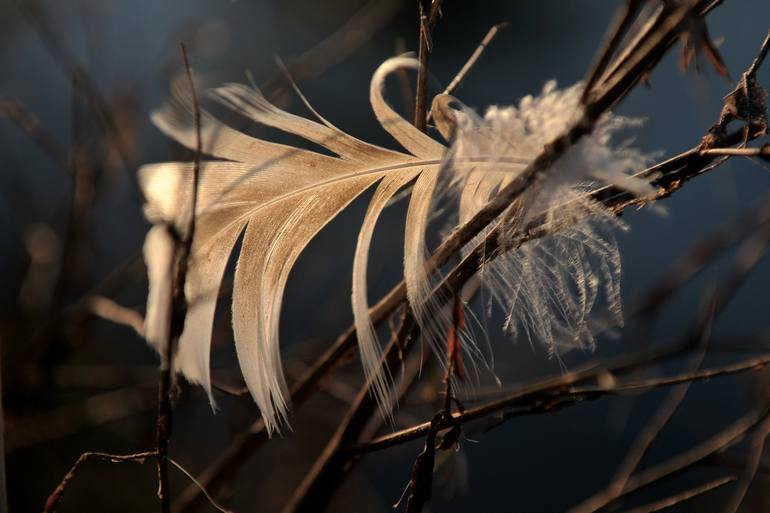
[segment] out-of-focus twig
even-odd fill
[[[57,165],[61,170],[69,174],[72,172],[67,152],[40,121],[38,117],[27,110],[21,102],[14,100],[0,101],[0,117],[6,118],[14,121],[25,134],[42,149]]]
[[[737,513],[759,468],[768,436],[770,436],[770,417],[768,417],[758,426],[751,438],[750,448],[751,452],[738,482],[737,486],[724,509],[724,513]]]
[[[668,497],[626,511],[625,513],[654,513],[675,506],[693,498],[697,497],[735,481],[735,476],[726,476],[708,482]]]
[[[128,326],[134,330],[140,337],[144,337],[144,318],[139,312],[133,309],[125,307],[106,297],[102,296],[91,296],[87,302],[90,313],[96,316],[116,324]]]
[[[720,313],[765,253],[770,242],[770,225],[765,224],[739,248],[732,269],[728,272],[705,305],[698,313],[689,338],[692,343],[709,331],[711,323]],[[601,509],[628,492],[628,488],[631,477],[639,462],[659,432],[672,416],[688,389],[680,387],[677,393],[671,395],[642,432],[610,484],[603,490],[571,509],[569,513],[591,513]]]
[[[29,25],[35,32],[55,63],[68,79],[76,79],[80,82],[81,86],[78,92],[84,95],[85,101],[91,102],[100,123],[104,129],[112,134],[112,140],[115,146],[116,153],[120,158],[137,194],[141,196],[133,170],[131,154],[126,145],[119,127],[107,101],[86,70],[81,66],[65,42],[55,34],[42,14],[33,10],[22,0],[14,0],[14,4]]]

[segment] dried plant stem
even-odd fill
[[[552,411],[556,408],[590,399],[627,392],[634,393],[640,391],[705,380],[762,369],[770,364],[770,355],[749,358],[734,364],[672,376],[618,384],[614,386],[597,386],[577,387],[581,383],[596,380],[607,373],[613,375],[635,370],[681,353],[686,344],[678,344],[678,347],[672,347],[653,353],[645,351],[633,354],[630,358],[624,358],[602,364],[591,363],[588,370],[575,372],[523,386],[518,390],[503,397],[453,415],[451,419],[444,420],[437,427],[441,430],[509,411],[500,418],[506,420],[519,416]],[[385,449],[421,438],[431,430],[431,422],[425,422],[375,439],[370,442],[345,448],[345,452],[351,456]]]
[[[196,134],[196,149],[193,168],[191,214],[186,234],[183,239],[175,238],[175,271],[172,284],[173,295],[171,309],[171,322],[162,358],[158,391],[158,409],[156,437],[157,443],[158,480],[158,496],[161,502],[161,512],[170,513],[171,507],[168,477],[168,444],[172,428],[172,410],[171,397],[173,381],[173,357],[176,344],[183,330],[187,307],[184,293],[186,277],[195,229],[198,185],[202,152],[200,113],[194,81],[185,45],[181,44],[181,50],[192,96]]]
[[[706,156],[732,156],[755,157],[759,157],[769,161],[770,157],[770,144],[765,144],[761,147],[757,148],[713,148],[701,150],[699,155]]]
[[[480,418],[523,403],[528,406],[533,403],[540,407],[553,401],[555,394],[567,393],[576,385],[591,380],[596,380],[608,372],[612,374],[622,373],[692,349],[705,332],[712,320],[721,314],[741,285],[755,268],[770,244],[770,223],[766,223],[740,249],[735,259],[734,266],[721,282],[697,316],[690,334],[681,342],[673,346],[655,350],[644,350],[635,354],[624,356],[604,364],[590,363],[567,374],[526,385],[504,397],[454,415],[444,420],[440,428],[444,429]],[[734,367],[730,365],[711,370],[690,372],[673,379],[658,379],[639,384],[625,384],[627,390],[673,385],[762,367],[770,361],[765,358],[758,360],[750,359]],[[402,443],[419,437],[429,432],[434,422],[426,422],[377,439],[368,444],[352,448],[351,452],[367,452]],[[582,395],[598,394],[621,390],[624,386],[614,385],[610,387],[581,391]]]
[[[418,0],[419,14],[419,45],[418,56],[419,66],[417,71],[416,92],[415,101],[414,126],[425,133],[427,125],[427,88],[428,66],[429,57],[432,52],[433,47],[432,40],[432,31],[438,19],[438,15],[440,11],[442,0]]]
[[[476,63],[481,56],[497,35],[499,31],[509,26],[508,22],[502,22],[492,26],[469,58],[463,66],[443,92],[443,94],[452,94],[457,87],[462,83],[468,73]]]
[[[53,492],[48,498],[44,507],[44,513],[55,513],[62,499],[67,487],[75,476],[76,472],[82,464],[89,460],[93,459],[115,463],[134,461],[142,464],[147,458],[158,458],[158,451],[151,451],[125,455],[97,452],[88,452],[81,454]],[[206,497],[212,506],[223,513],[229,513],[228,511],[215,502],[208,492],[197,483],[194,478],[182,465],[170,458],[167,458],[169,462],[192,481],[194,486],[199,486],[202,494]]]
[[[627,511],[624,513],[652,513],[666,509],[719,488],[736,480],[734,476],[726,476],[706,483],[671,496]]]
[[[739,481],[728,503],[724,509],[725,513],[737,513],[759,468],[768,436],[770,436],[770,416],[759,425],[751,439],[751,453],[749,457]]]
[[[621,42],[623,37],[632,24],[635,15],[642,3],[642,0],[627,0],[624,8],[620,10],[608,31],[605,43],[596,62],[589,73],[586,83],[583,100],[587,100],[587,93],[593,89],[593,87],[600,76],[606,69],[613,55]]]
[[[760,51],[751,64],[747,70],[745,75],[755,76],[765,59],[770,49],[770,29],[763,42],[760,47]]]
[[[14,0],[15,7],[37,35],[54,62],[68,79],[77,78],[81,85],[78,92],[82,93],[86,101],[90,102],[97,115],[97,120],[102,126],[104,131],[113,135],[112,141],[115,149],[135,189],[135,193],[141,196],[141,192],[136,181],[136,175],[133,171],[132,158],[123,137],[123,132],[117,124],[108,102],[85,69],[78,63],[74,53],[69,48],[65,41],[58,37],[48,24],[46,20],[36,14],[28,2],[21,0]]]
[[[641,471],[630,478],[624,490],[623,495],[627,495],[675,474],[692,466],[718,453],[740,441],[749,431],[753,429],[764,420],[768,418],[768,411],[764,410],[748,413],[720,432],[705,442],[694,447],[670,459]]]
[[[80,465],[91,459],[97,459],[105,461],[116,462],[136,461],[142,463],[148,458],[154,457],[158,454],[155,450],[150,452],[144,452],[125,455],[120,455],[98,452],[88,452],[84,453],[78,458],[57,487],[47,499],[44,509],[44,513],[54,513],[56,510],[68,485],[73,478]]]

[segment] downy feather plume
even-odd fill
[[[638,120],[607,114],[598,121],[593,132],[573,146],[531,186],[489,227],[463,248],[463,255],[476,247],[495,226],[502,232],[502,244],[511,243],[526,227],[537,224],[543,235],[499,256],[483,266],[477,276],[506,314],[505,328],[515,337],[523,333],[529,340],[544,343],[551,354],[557,354],[560,348],[593,347],[594,340],[588,321],[593,306],[602,297],[618,325],[623,324],[620,297],[620,257],[612,233],[613,229],[625,229],[625,225],[603,206],[589,198],[588,192],[600,185],[613,185],[647,199],[654,199],[655,189],[648,183],[629,174],[644,167],[650,158],[625,144],[612,146],[612,136],[621,129],[640,125]],[[544,146],[568,130],[581,116],[581,83],[561,91],[551,80],[537,97],[525,96],[516,107],[490,107],[482,118],[453,98],[436,98],[434,109],[451,106],[452,129],[453,142],[443,161],[438,187],[443,193],[433,198],[435,202],[455,204],[456,223],[461,225],[468,221],[539,154]],[[425,333],[432,337],[436,352],[445,353],[444,338],[451,320],[443,307],[432,299],[431,292],[438,283],[437,274],[432,277],[422,267],[416,266],[406,272],[410,303]],[[481,350],[466,335],[463,349],[471,360],[483,358]]]
[[[371,80],[370,99],[375,116],[386,131],[407,151],[401,153],[369,144],[344,133],[314,112],[317,122],[284,111],[269,103],[258,90],[232,83],[208,92],[214,101],[256,123],[298,136],[329,151],[330,155],[255,138],[234,129],[205,111],[201,112],[202,153],[213,158],[202,162],[197,193],[196,223],[184,293],[189,308],[174,360],[175,370],[205,389],[213,405],[209,362],[211,335],[219,287],[234,246],[243,238],[234,276],[232,322],[236,349],[243,376],[271,434],[287,424],[289,397],[282,368],[278,331],[282,297],[289,273],[300,253],[315,235],[361,193],[375,187],[358,238],[353,267],[352,305],[362,363],[377,400],[385,412],[392,403],[390,379],[381,369],[382,350],[369,316],[366,280],[368,253],[378,217],[399,191],[412,183],[405,230],[404,263],[408,297],[419,321],[433,340],[440,339],[442,307],[429,301],[433,280],[425,268],[426,233],[435,203],[452,192],[459,196],[459,222],[466,221],[578,115],[580,90],[577,86],[561,93],[550,83],[539,98],[526,97],[517,108],[490,109],[483,120],[464,107],[456,112],[457,128],[450,150],[413,127],[387,104],[382,96],[385,78],[399,68],[418,66],[414,58],[391,58],[380,66]],[[645,159],[636,151],[609,146],[610,134],[632,122],[607,114],[593,134],[567,153],[547,175],[498,221],[511,231],[542,213],[554,227],[552,235],[496,260],[480,273],[497,298],[525,326],[531,337],[552,344],[557,333],[568,331],[586,340],[585,319],[603,282],[608,300],[617,303],[618,256],[613,240],[599,237],[595,223],[615,224],[599,206],[579,198],[586,181],[613,183],[643,196],[650,193],[649,186],[628,176],[629,171],[638,169]],[[138,176],[147,200],[145,212],[153,224],[144,246],[150,284],[146,322],[147,340],[159,350],[167,333],[171,299],[170,280],[174,244],[169,227],[185,238],[192,201],[192,163],[171,162],[142,166]],[[171,103],[153,115],[153,122],[166,135],[189,149],[197,146],[191,99],[180,87]],[[575,198],[568,209],[553,207],[565,203],[565,196]],[[476,347],[465,343],[464,351],[477,356]]]

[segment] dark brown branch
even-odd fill
[[[424,132],[426,131],[427,121],[427,79],[429,71],[428,66],[429,57],[432,52],[433,47],[432,42],[432,31],[437,21],[441,6],[442,0],[418,0],[419,16],[419,44],[418,57],[419,65],[417,73],[414,120],[415,127]]]
[[[133,168],[131,154],[123,138],[123,133],[117,123],[107,100],[93,81],[85,68],[80,65],[66,43],[53,32],[46,19],[31,9],[24,0],[15,0],[14,4],[25,20],[34,31],[54,62],[68,79],[76,78],[82,85],[75,92],[81,93],[86,101],[90,102],[97,115],[97,119],[104,131],[113,135],[111,140],[134,188],[136,194],[142,197],[142,192],[138,186]]]
[[[157,451],[130,454],[128,455],[121,455],[98,452],[87,452],[82,454],[76,461],[53,492],[48,498],[44,507],[44,513],[55,513],[61,501],[67,487],[74,477],[79,467],[88,460],[95,459],[115,463],[134,461],[142,464],[148,458],[158,458]],[[209,494],[182,465],[170,458],[167,458],[176,468],[192,481],[192,485],[200,487],[201,492],[208,500],[212,506],[223,513],[230,513],[215,502]]]
[[[653,353],[644,351],[603,364],[592,362],[583,370],[525,385],[518,390],[506,396],[453,415],[451,419],[442,420],[438,429],[447,429],[457,424],[462,424],[498,414],[512,408],[517,408],[509,414],[502,416],[504,420],[523,415],[552,411],[556,407],[605,396],[664,387],[763,369],[770,364],[770,355],[750,358],[738,363],[678,375],[617,384],[612,386],[598,386],[576,387],[581,383],[596,380],[607,373],[614,375],[642,368],[646,365],[680,354],[687,344],[678,344],[677,346]],[[422,437],[430,431],[431,422],[426,422],[377,438],[371,442],[345,448],[349,455],[372,452],[399,445]]]
[[[177,342],[183,330],[187,311],[187,305],[184,291],[192,244],[195,231],[198,185],[202,152],[200,113],[194,81],[185,45],[180,45],[193,102],[196,137],[196,148],[193,167],[192,196],[187,232],[182,240],[176,237],[175,254],[176,271],[173,280],[173,295],[171,309],[171,322],[162,359],[158,391],[157,441],[158,481],[158,496],[161,502],[161,512],[170,513],[171,507],[168,477],[168,444],[172,429],[172,413],[173,359]]]
[[[601,51],[597,60],[587,78],[585,88],[583,95],[583,101],[587,101],[587,95],[592,89],[601,74],[606,70],[607,66],[622,40],[623,37],[630,27],[637,12],[642,2],[641,0],[627,0],[625,4],[618,13],[611,26],[606,37],[606,41]]]
[[[6,465],[6,457],[7,451],[6,446],[5,427],[5,412],[2,399],[3,395],[2,377],[2,351],[0,351],[0,510],[4,513],[8,512]]]
[[[196,478],[207,488],[214,489],[243,463],[267,438],[262,420],[259,419],[237,436],[219,458]],[[291,387],[292,402],[296,409],[300,408],[317,388],[319,382],[356,346],[355,328],[351,325],[317,360],[314,366]],[[649,168],[637,175],[642,176],[664,175],[654,182],[663,185],[660,199],[665,199],[677,192],[686,181],[700,175],[704,167],[713,161],[699,156],[698,146]],[[403,280],[371,308],[369,313],[375,326],[384,321],[402,304],[407,295]],[[636,205],[636,200],[630,195],[615,188],[606,187],[592,193],[593,197],[618,213],[631,206]],[[473,275],[481,262],[493,258],[500,250],[495,238],[491,238],[480,255],[474,251],[470,256],[485,257],[474,262],[468,259],[452,272]],[[174,503],[174,512],[180,513],[189,509],[201,495],[195,487],[188,487]],[[545,232],[533,228],[514,238],[519,244],[541,237]],[[740,131],[725,138],[725,144],[734,144],[740,141]],[[505,250],[515,249],[507,246]]]

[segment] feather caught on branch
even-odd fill
[[[478,277],[506,314],[505,328],[515,337],[525,335],[530,341],[543,343],[552,355],[571,347],[592,348],[594,341],[587,321],[592,309],[602,298],[619,325],[623,323],[620,300],[620,257],[612,232],[626,226],[609,211],[587,197],[597,185],[612,184],[641,198],[654,199],[655,190],[647,181],[630,176],[631,171],[643,168],[650,158],[625,144],[613,145],[612,138],[620,130],[639,126],[640,120],[606,114],[598,122],[593,132],[570,149],[483,232],[462,249],[464,256],[477,246],[492,229],[499,228],[505,238],[513,238],[536,221],[546,235],[522,245],[517,250],[501,254],[481,267]],[[553,81],[547,83],[538,97],[527,96],[515,107],[490,107],[482,118],[453,98],[439,96],[433,101],[440,132],[453,134],[453,141],[444,160],[438,188],[444,195],[433,200],[457,205],[455,224],[462,225],[484,207],[536,157],[543,147],[570,127],[582,115],[580,99],[583,92],[581,84],[560,91]],[[414,268],[409,300],[423,331],[436,345],[435,350],[443,355],[445,334],[451,330],[451,320],[445,307],[434,293],[438,281],[423,268]],[[483,359],[482,351],[466,332],[462,346],[470,362]]]
[[[398,152],[371,145],[344,133],[314,112],[318,122],[291,114],[271,105],[258,90],[232,84],[209,91],[214,101],[256,123],[291,134],[326,149],[331,155],[257,139],[232,128],[205,111],[201,112],[202,153],[211,157],[200,168],[196,223],[184,293],[189,309],[174,361],[176,370],[205,389],[212,401],[209,363],[212,328],[219,287],[235,244],[243,238],[234,276],[232,321],[237,353],[244,379],[271,433],[287,425],[290,406],[281,361],[278,329],[283,292],[292,267],[309,241],[354,199],[373,186],[374,192],[359,233],[353,268],[352,305],[363,366],[384,414],[392,403],[390,379],[381,368],[382,350],[369,316],[366,277],[369,249],[377,220],[397,193],[413,183],[406,219],[404,269],[408,298],[418,320],[432,342],[447,332],[440,327],[443,305],[432,303],[433,270],[426,267],[426,235],[437,201],[451,191],[459,196],[459,223],[475,213],[538,154],[541,148],[580,114],[580,86],[559,92],[550,82],[539,98],[525,97],[517,108],[492,108],[482,120],[464,107],[439,119],[456,118],[450,150],[412,126],[388,105],[382,95],[386,76],[404,67],[416,67],[416,60],[399,56],[382,63],[371,80],[370,98],[374,113],[381,125],[407,152]],[[610,146],[610,135],[633,121],[606,114],[595,133],[581,141],[497,221],[512,230],[543,214],[554,234],[497,260],[481,273],[496,295],[526,326],[531,338],[551,343],[557,332],[574,329],[585,340],[585,319],[603,282],[607,301],[618,302],[619,257],[613,241],[599,237],[590,219],[612,217],[580,194],[594,183],[612,183],[639,195],[650,195],[649,185],[627,176],[645,162],[636,150]],[[165,323],[164,300],[168,294],[169,238],[173,232],[183,237],[191,202],[191,163],[174,162],[146,165],[138,172],[147,201],[145,213],[154,224],[144,245],[150,280],[146,334],[151,345]],[[161,132],[188,148],[194,147],[196,141],[190,100],[181,89],[167,106],[152,116]],[[471,340],[460,345],[475,360],[481,353]]]

